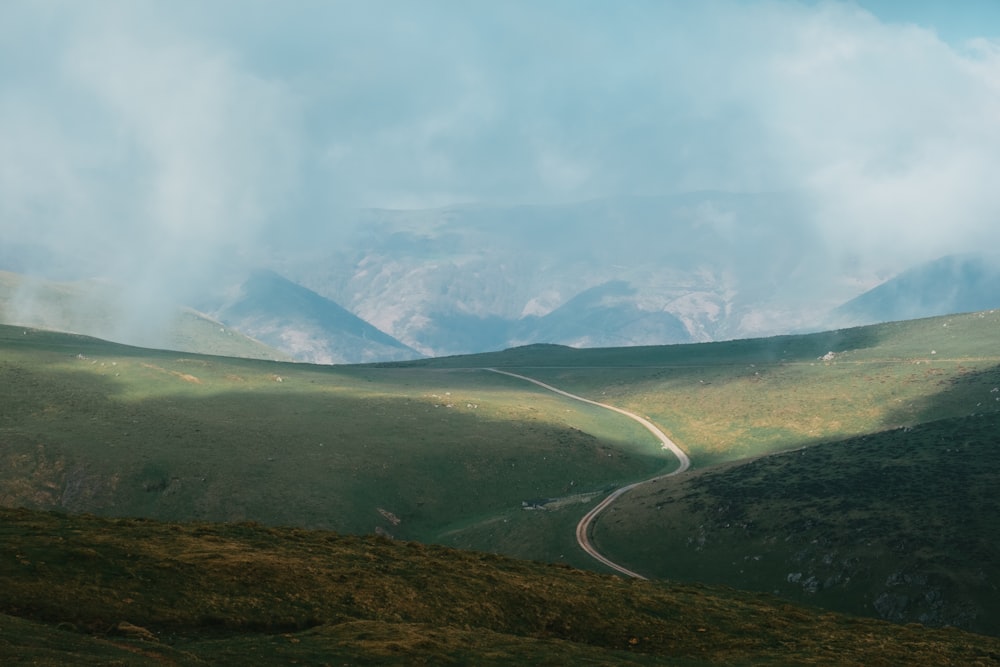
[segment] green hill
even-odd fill
[[[995,603],[1000,577],[1000,528],[994,489],[1000,487],[1000,313],[992,311],[789,337],[646,349],[641,356],[631,349],[582,350],[536,345],[476,359],[461,357],[425,362],[451,366],[480,363],[511,367],[563,389],[649,415],[689,452],[698,472],[639,488],[623,497],[595,523],[594,540],[615,561],[648,576],[721,583],[772,592],[825,607],[905,621],[955,625],[1000,634],[1000,611]],[[765,459],[759,456],[790,450],[794,452]]]
[[[957,631],[889,624],[791,606],[769,597],[703,587],[632,581],[567,568],[407,542],[249,525],[177,524],[0,510],[0,658],[6,664],[56,665],[71,664],[460,664],[725,665],[901,664],[988,665],[1000,661],[1000,640]]]
[[[66,331],[136,344],[154,345],[168,349],[247,358],[290,360],[289,356],[227,327],[202,313],[189,308],[173,307],[163,312],[150,313],[144,322],[136,324],[134,315],[124,311],[121,287],[95,281],[56,282],[0,271],[0,324]]]
[[[464,546],[583,564],[587,558],[576,551],[572,530],[576,512],[607,489],[675,465],[630,421],[606,411],[536,391],[486,371],[334,367],[191,355],[126,347],[78,336],[0,326],[0,444],[0,504],[119,516],[140,516],[176,520],[254,521],[364,533],[382,530],[398,537],[426,541],[464,541]],[[569,509],[559,513],[525,513],[523,503],[565,497]],[[471,530],[479,536],[471,543],[463,534]]]
[[[583,350],[543,345],[490,354],[371,366],[326,367],[195,355],[129,348],[79,336],[0,326],[0,505],[181,521],[253,521],[401,538],[599,569],[575,544],[573,529],[581,516],[613,488],[668,471],[677,465],[639,425],[615,413],[553,394],[516,378],[482,371],[486,367],[504,367],[590,398],[648,415],[690,453],[696,473],[670,483],[695,484],[740,461],[814,445],[807,452],[850,451],[833,443],[896,428],[898,434],[922,433],[919,424],[946,419],[923,428],[974,429],[985,447],[996,441],[999,313],[988,312],[796,336],[693,345]],[[780,593],[834,608],[995,631],[995,610],[987,603],[994,570],[984,567],[984,579],[966,574],[995,555],[996,531],[989,521],[962,523],[962,545],[977,544],[977,549],[952,548],[955,533],[917,531],[926,511],[947,508],[953,487],[908,481],[941,496],[924,505],[879,484],[854,492],[874,467],[890,465],[875,445],[864,445],[871,458],[856,456],[860,470],[841,465],[797,467],[789,486],[802,504],[787,503],[790,521],[806,510],[831,518],[846,501],[857,511],[888,516],[900,541],[934,551],[913,562],[909,549],[883,549],[868,588],[812,595],[812,583],[836,575],[819,571],[825,556],[850,552],[852,535],[837,532],[790,569],[783,553],[766,558],[735,538],[704,562],[717,569],[715,581]],[[713,579],[672,569],[663,551],[677,546],[661,539],[663,508],[634,492],[623,497],[596,523],[595,536],[603,551],[657,576]],[[732,553],[771,563],[786,583],[738,578]],[[993,483],[987,469],[949,459],[955,469],[982,486]],[[969,496],[961,507],[971,516],[993,514],[987,493]],[[928,562],[952,579],[912,579]],[[774,531],[820,539],[774,518]],[[974,618],[947,607],[958,599],[978,608]],[[832,485],[846,492],[817,497],[808,490]],[[677,524],[670,534],[686,541],[692,526]],[[914,595],[941,594],[922,606]],[[692,495],[718,493],[691,486]],[[942,462],[920,449],[921,460]],[[767,514],[766,504],[745,511]]]
[[[650,576],[728,585],[774,593],[790,599],[851,613],[877,616],[895,621],[954,626],[1000,636],[1000,471],[1000,414],[994,413],[941,420],[709,469],[678,479],[668,479],[640,487],[616,502],[614,514],[602,517],[594,529],[595,540],[609,557]]]
[[[688,451],[696,468],[937,419],[1000,410],[994,389],[1000,357],[1000,310],[867,326],[813,334],[699,344],[636,348],[576,349],[557,346],[527,346],[498,353],[409,362],[416,367],[461,367],[494,366],[513,369],[573,393],[648,415]]]

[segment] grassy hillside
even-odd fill
[[[707,480],[712,466],[942,419],[945,429],[975,428],[983,447],[995,442],[1000,380],[1000,312],[986,312],[798,336],[684,346],[582,350],[542,345],[489,354],[367,367],[322,367],[139,350],[80,337],[0,327],[0,504],[179,520],[246,521],[367,532],[595,568],[575,545],[572,526],[608,489],[671,469],[674,465],[639,426],[619,415],[552,394],[520,380],[480,370],[490,365],[515,370],[579,394],[649,415],[687,449]],[[916,486],[936,495],[931,504],[914,503],[913,490],[896,493],[869,475],[887,457],[870,444],[857,477],[840,463],[796,469],[787,521],[765,525],[791,543],[809,537],[799,550],[770,556],[728,536],[714,557],[695,552],[690,560],[713,566],[717,581],[800,597],[810,602],[895,618],[957,623],[994,632],[996,611],[987,601],[995,575],[974,566],[995,559],[995,526],[988,521],[958,523],[962,534],[917,530],[932,504],[945,524],[958,519],[944,511],[956,491],[914,476]],[[664,553],[680,553],[670,539],[688,540],[721,500],[706,495],[705,507],[688,507],[692,525],[672,524],[671,537],[662,541],[664,506],[630,493],[596,523],[599,546],[643,572],[670,577],[711,578],[671,569]],[[891,517],[890,542],[872,541],[871,552],[842,558],[880,558],[868,573],[825,571],[825,561],[852,552],[855,534],[798,530],[798,517],[837,517],[845,501],[857,512]],[[985,492],[965,497],[961,505],[969,515],[993,516],[996,511]],[[758,581],[731,563],[759,555],[769,569]],[[813,586],[839,574],[867,587]],[[962,484],[982,469],[960,464],[952,476]],[[832,484],[848,492],[817,497],[811,489]],[[759,484],[752,493],[788,482],[784,475]],[[960,602],[976,607],[975,616],[963,615]],[[912,545],[930,551],[914,562]],[[767,516],[767,503],[746,512]],[[977,484],[994,483],[985,472]],[[933,435],[947,443],[959,436]],[[960,421],[975,412],[981,421]]]
[[[446,542],[538,558],[587,563],[573,542],[572,525],[598,493],[673,465],[638,426],[613,413],[536,391],[489,372],[327,367],[188,355],[131,348],[77,336],[0,326],[0,504],[124,516],[231,521],[247,520],[360,533],[383,531],[404,538]],[[561,498],[565,511],[525,512],[521,504]]]
[[[677,580],[717,583],[770,592],[805,603],[898,621],[955,626],[1000,636],[1000,468],[1000,414],[994,413],[941,420],[706,470],[678,479],[667,479],[638,488],[616,503],[614,512],[601,518],[593,531],[598,544],[610,557],[649,575]]]
[[[616,561],[650,576],[722,583],[766,591],[828,607],[899,620],[954,625],[1000,634],[997,587],[1000,583],[1000,524],[995,489],[1000,487],[1000,315],[993,311],[842,330],[814,335],[637,350],[576,350],[551,346],[534,346],[486,356],[435,360],[439,365],[488,364],[513,368],[557,386],[650,416],[688,450],[699,472],[632,491],[596,522],[594,536],[598,546]],[[759,456],[815,445],[783,456]]]
[[[416,362],[440,367],[493,366],[511,368],[572,392],[648,415],[688,451],[696,468],[827,441],[943,418],[1000,410],[995,388],[1000,360],[1000,311],[985,312],[867,326],[815,334],[713,343],[642,348],[576,349],[557,346],[531,346],[488,355],[474,355]]]
[[[522,381],[477,370],[487,365],[513,368],[566,389],[649,415],[689,451],[697,467],[929,420],[1000,408],[993,393],[1000,315],[994,312],[857,328],[821,334],[695,345],[587,350],[542,345],[496,353],[372,367],[325,367],[194,356],[121,347],[77,337],[0,327],[0,390],[6,409],[1,419],[0,503],[175,519],[254,520],[366,533],[378,528],[399,536],[585,565],[572,539],[572,527],[603,490],[669,469],[672,464],[638,425],[615,414],[552,395]],[[521,503],[551,500],[548,512],[524,512]]]
[[[723,589],[632,581],[560,567],[412,543],[249,525],[165,524],[149,521],[56,515],[19,510],[0,510],[0,660],[7,664],[57,665],[68,664],[501,664],[762,665],[859,664],[991,665],[1000,660],[1000,640],[950,630],[894,625],[794,607],[764,596]]]
[[[122,288],[89,280],[65,284],[0,271],[0,323],[62,331],[69,331],[115,340],[152,345],[177,350],[197,351],[207,354],[264,359],[291,359],[287,355],[230,329],[194,310],[177,307],[165,312],[148,313],[147,321],[124,325],[130,319],[122,304]]]

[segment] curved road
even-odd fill
[[[662,448],[671,451],[679,460],[679,467],[672,472],[649,479],[633,483],[617,489],[594,507],[579,522],[576,529],[576,539],[583,550],[601,563],[627,576],[639,579],[647,578],[614,562],[602,555],[593,545],[589,537],[591,525],[598,515],[614,502],[619,497],[637,486],[682,473],[690,468],[690,460],[686,453],[655,425],[647,419],[621,408],[595,401],[573,394],[526,376],[493,368],[487,368],[485,370],[517,378],[537,385],[547,390],[572,399],[614,411],[638,422],[655,436],[660,441]]]

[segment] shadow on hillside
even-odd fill
[[[1000,411],[1000,364],[985,369],[961,371],[956,376],[940,381],[942,385],[941,390],[922,399],[896,409],[887,414],[885,421],[887,427],[921,423],[948,417],[963,416]]]
[[[305,389],[293,375],[273,387],[205,393],[197,391],[139,400],[120,399],[123,387],[115,378],[64,370],[39,371],[4,363],[0,367],[0,402],[6,407],[0,421],[4,434],[0,449],[0,503],[50,509],[175,520],[259,521],[266,524],[326,528],[353,533],[379,532],[407,539],[422,539],[440,526],[507,509],[519,510],[525,500],[599,490],[654,473],[663,467],[662,456],[629,451],[540,414],[529,421],[490,412],[491,406],[471,403],[457,390],[449,403],[390,395],[354,396],[347,393]]]

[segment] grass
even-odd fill
[[[444,359],[418,363],[451,366],[480,363],[508,367],[576,393],[649,415],[689,452],[698,473],[628,493],[596,523],[594,537],[599,547],[616,561],[650,576],[721,583],[771,592],[826,607],[899,620],[956,625],[1000,635],[1000,607],[995,603],[1000,559],[998,507],[991,489],[998,487],[997,434],[1000,430],[1000,313],[991,311],[791,337],[645,349],[577,350],[555,346],[534,346],[481,357]],[[807,452],[759,458],[811,445]]]
[[[530,346],[500,353],[408,362],[411,366],[500,366],[511,368],[587,398],[604,401],[649,416],[685,448],[698,468],[841,438],[948,417],[1000,410],[1000,404],[990,390],[1000,382],[1000,311],[986,312],[892,323],[807,335],[675,346],[578,350],[557,346]]]
[[[629,493],[598,521],[595,536],[603,550],[642,572],[752,587],[839,609],[995,631],[992,569],[976,580],[974,565],[996,560],[994,523],[951,515],[923,526],[925,512],[948,505],[956,489],[915,482],[934,496],[931,503],[916,502],[911,492],[892,494],[871,471],[886,464],[873,441],[838,448],[835,443],[893,428],[891,439],[932,420],[959,434],[972,427],[982,448],[995,442],[1000,357],[997,348],[1000,314],[988,312],[789,337],[697,345],[591,350],[538,345],[492,354],[372,366],[326,367],[149,351],[79,337],[3,327],[0,338],[0,504],[177,520],[245,521],[330,529],[353,534],[374,533],[596,568],[573,546],[572,527],[604,490],[665,471],[673,465],[638,425],[616,414],[556,396],[523,381],[479,370],[490,365],[515,370],[575,393],[646,414],[676,438],[703,472],[672,483],[693,485],[735,468],[737,462],[813,445],[809,452],[870,450],[876,458],[852,457],[866,466],[858,473],[834,457],[823,466],[793,467],[758,484],[748,496],[787,484],[791,496],[745,510],[789,545],[768,556],[734,530],[715,525],[729,482],[683,491],[699,501],[665,523],[667,505]],[[833,521],[847,500],[858,505],[844,516],[895,537],[881,547],[853,556],[856,524]],[[882,563],[861,574],[826,571],[825,557]],[[964,498],[960,506],[971,516],[996,516],[986,491]],[[713,526],[704,539],[722,541],[710,554],[690,549],[703,525]],[[948,478],[960,485],[979,470],[960,459]],[[840,484],[846,493],[816,495],[827,484]],[[975,618],[961,616],[959,602],[978,608]],[[523,502],[545,504],[548,511],[524,511]],[[959,534],[944,531],[942,520],[963,528]],[[849,575],[857,590],[837,584]],[[946,443],[960,436],[933,435]],[[913,600],[931,594],[923,607]]]
[[[696,586],[632,581],[568,568],[414,543],[254,525],[181,524],[43,513],[27,510],[0,510],[0,659],[6,664],[247,664],[336,664],[670,664],[674,665],[743,664],[989,665],[1000,659],[1000,640],[957,631],[895,625],[792,606],[767,596]]]
[[[155,518],[259,522],[331,529],[353,533],[385,532],[406,539],[454,541],[477,548],[579,563],[585,560],[534,527],[536,518],[521,509],[522,503],[594,492],[657,472],[669,463],[637,425],[609,412],[564,399],[486,371],[311,366],[161,352],[124,347],[82,337],[0,327],[0,400],[5,407],[0,423],[0,504]],[[505,519],[515,530],[501,539],[474,528]],[[566,508],[570,523],[587,509],[579,505]],[[526,533],[513,537],[523,523]]]
[[[121,288],[95,281],[56,282],[0,271],[0,323],[80,333],[116,340],[142,340],[148,344],[175,350],[197,351],[206,354],[263,359],[291,360],[287,355],[228,328],[202,314],[187,308],[166,308],[154,317],[125,326],[126,314],[122,305],[124,299]]]
[[[711,469],[680,479],[671,479],[644,486],[622,498],[612,513],[599,520],[594,537],[610,556],[653,576],[730,585],[776,593],[793,600],[848,612],[935,625],[950,625],[1000,636],[1000,501],[995,492],[1000,486],[1000,414],[990,413],[936,421]]]

